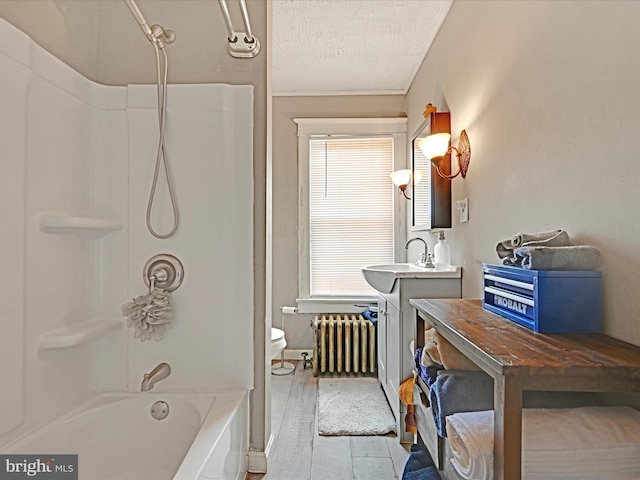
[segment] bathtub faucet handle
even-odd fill
[[[143,380],[141,386],[141,391],[148,391],[152,390],[155,384],[159,381],[167,377],[171,372],[171,368],[169,364],[163,362],[158,365],[151,371],[143,375]]]

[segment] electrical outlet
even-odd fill
[[[464,198],[466,199],[459,200],[455,202],[455,207],[460,213],[460,222],[467,222],[469,219],[469,211],[468,198]]]

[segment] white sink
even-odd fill
[[[373,288],[382,293],[390,293],[393,289],[397,279],[410,278],[415,279],[444,278],[459,277],[459,268],[453,266],[447,270],[437,270],[434,268],[427,268],[419,267],[415,264],[403,263],[396,263],[394,264],[386,264],[366,266],[362,268],[362,272],[365,279]]]

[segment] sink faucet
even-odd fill
[[[408,250],[408,246],[414,241],[418,240],[424,243],[424,251],[416,262],[415,264],[420,267],[427,268],[434,268],[431,258],[431,256],[428,252],[428,245],[425,240],[419,237],[410,238],[406,243],[404,247],[405,250]]]
[[[141,386],[141,391],[148,391],[152,390],[155,384],[159,381],[167,377],[171,372],[171,368],[169,364],[165,363],[160,363],[150,372],[144,374],[143,379]]]

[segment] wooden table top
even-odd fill
[[[503,375],[566,377],[606,377],[619,380],[629,379],[629,391],[640,391],[640,347],[616,339],[602,334],[591,333],[569,334],[548,334],[538,333],[483,308],[481,300],[449,299],[411,299],[410,304],[414,306],[444,337],[488,372]]]

